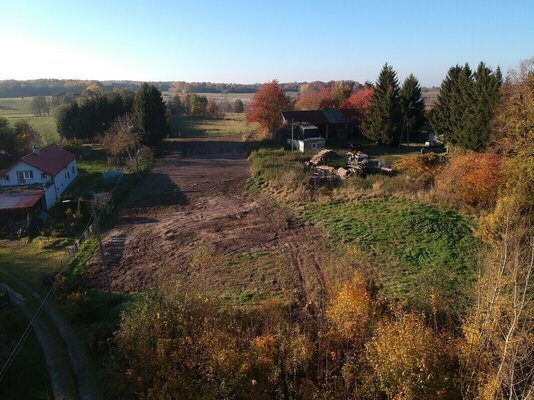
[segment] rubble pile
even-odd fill
[[[311,171],[313,174],[309,181],[315,186],[323,184],[327,181],[337,181],[352,175],[356,175],[364,177],[369,174],[391,174],[393,170],[384,166],[378,159],[370,159],[368,155],[360,151],[354,152],[347,152],[345,156],[346,162],[346,166],[337,168],[327,165],[332,160],[343,158],[334,151],[329,149],[324,149],[312,157],[310,161],[305,163],[305,171]]]

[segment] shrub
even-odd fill
[[[465,155],[459,155],[452,158],[448,166],[439,174],[435,177],[435,193],[438,198],[450,203],[455,206],[464,206],[484,208],[489,208],[495,204],[500,179],[501,161],[501,157],[495,154],[479,153],[473,153]]]
[[[384,322],[379,325],[376,336],[366,345],[366,357],[372,369],[374,377],[379,383],[379,387],[389,398],[402,399],[426,399],[453,398],[453,382],[455,361],[446,349],[451,345],[426,326],[420,317],[414,314],[400,314],[396,319]]]
[[[444,168],[447,163],[447,158],[443,156],[433,153],[426,154],[419,154],[407,156],[403,158],[395,163],[395,168],[405,173],[414,177],[424,176],[427,177],[434,177]]]
[[[65,302],[66,312],[67,317],[73,322],[87,322],[93,320],[94,316],[94,311],[91,303],[86,292],[74,291],[66,296]]]

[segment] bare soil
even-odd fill
[[[321,255],[318,249],[321,236],[318,230],[297,220],[286,211],[246,191],[246,184],[250,169],[244,144],[237,138],[226,137],[177,141],[168,144],[168,154],[158,160],[152,170],[143,179],[139,188],[141,198],[121,211],[118,224],[104,235],[104,244],[110,268],[113,291],[140,291],[174,279],[179,279],[204,291],[238,299],[245,295],[250,299],[274,296],[293,296],[303,305],[311,303],[321,307],[324,290],[324,279],[321,269]],[[98,256],[88,262],[84,273],[89,285],[103,286],[103,277]]]

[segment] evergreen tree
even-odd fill
[[[162,138],[167,130],[166,111],[166,107],[160,91],[155,86],[144,83],[136,94],[133,110],[134,125],[143,133],[143,140],[145,144],[156,145]]]
[[[244,111],[244,107],[243,103],[241,99],[236,99],[234,103],[234,112],[237,113],[241,113]]]
[[[457,66],[451,67],[441,86],[437,102],[432,113],[431,123],[434,130],[449,145],[457,146],[465,150],[483,151],[488,144],[490,132],[490,120],[499,98],[499,93],[502,77],[499,68],[494,73],[481,62],[474,74],[467,63],[463,67]]]
[[[402,130],[399,142],[399,146],[402,142],[403,134],[406,134],[407,141],[409,145],[410,134],[420,129],[425,120],[425,115],[424,102],[421,93],[421,88],[417,79],[413,74],[410,74],[404,82],[399,94],[400,100],[400,109],[402,125]]]
[[[372,139],[381,144],[392,144],[399,135],[401,126],[399,115],[399,87],[396,73],[391,66],[386,63],[379,75],[371,101],[371,105],[368,132],[368,136]]]

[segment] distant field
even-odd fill
[[[437,101],[437,97],[439,93],[439,91],[429,91],[427,92],[422,92],[422,96],[426,106],[428,107],[432,107],[435,103]]]
[[[172,137],[206,137],[229,136],[236,136],[250,134],[255,134],[257,129],[255,124],[247,124],[244,119],[245,113],[227,113],[223,119],[211,119],[188,117],[177,117],[171,120],[170,124]]]
[[[32,97],[26,97],[22,98],[0,98],[0,117],[5,117],[13,124],[20,120],[28,121],[29,124],[35,128],[40,135],[44,144],[48,144],[59,140],[59,135],[57,131],[55,120],[53,116],[46,116],[38,117],[33,114],[31,108]]]

